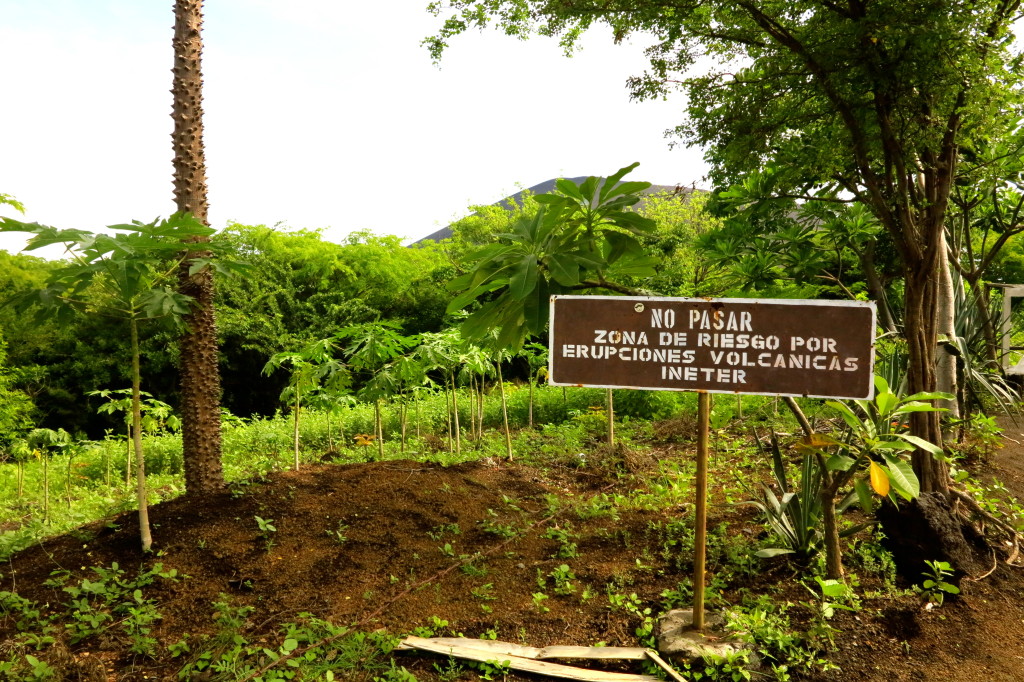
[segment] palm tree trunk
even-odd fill
[[[136,461],[137,473],[137,494],[140,534],[143,552],[148,552],[152,544],[152,540],[148,515],[148,507],[146,489],[145,466],[141,434],[141,400],[139,346],[137,322],[133,317],[130,321],[131,335],[132,367],[132,435]]]
[[[180,341],[180,369],[183,454],[186,494],[212,493],[224,486],[221,462],[220,381],[213,297],[213,278],[209,267],[190,275],[191,259],[186,259],[179,274],[179,290],[193,299],[194,307],[185,318],[186,330]],[[174,130],[172,136],[175,204],[178,211],[192,213],[199,221],[207,222],[207,194],[203,126],[201,57],[202,49],[202,0],[175,0],[173,81],[172,85]],[[206,255],[202,250],[194,255]]]

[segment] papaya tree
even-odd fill
[[[383,427],[381,415],[381,401],[397,392],[398,378],[388,370],[388,365],[416,345],[419,337],[402,335],[397,322],[380,320],[345,327],[335,335],[335,339],[347,343],[344,349],[351,370],[362,374],[363,385],[357,394],[374,402],[375,424],[379,458],[383,459]]]
[[[49,520],[50,476],[50,459],[53,454],[66,448],[71,444],[71,436],[63,429],[36,428],[31,430],[26,437],[27,444],[31,448],[32,454],[38,457],[41,461],[43,477],[42,483],[43,515],[44,522]]]
[[[631,210],[640,200],[640,193],[651,185],[646,182],[623,182],[622,178],[639,164],[634,163],[606,178],[590,177],[578,185],[569,180],[558,179],[555,192],[534,197],[540,208],[534,215],[523,216],[513,224],[511,232],[498,235],[499,240],[470,254],[466,259],[472,264],[470,271],[449,283],[449,289],[457,294],[448,306],[449,314],[477,303],[461,326],[463,336],[472,341],[484,339],[497,328],[496,346],[517,352],[529,336],[542,334],[547,327],[550,295],[601,289],[631,295],[646,293],[608,279],[611,268],[618,275],[652,275],[657,259],[647,254],[641,239],[653,231],[655,222]]]
[[[98,315],[117,319],[125,324],[130,337],[132,439],[135,458],[140,535],[144,551],[149,551],[152,541],[148,517],[142,437],[142,404],[139,327],[142,323],[164,318],[180,325],[195,303],[190,297],[175,290],[174,285],[180,268],[194,269],[213,268],[227,272],[231,266],[207,257],[199,258],[185,248],[189,240],[210,235],[213,230],[187,214],[175,214],[169,218],[146,224],[138,222],[108,226],[115,234],[95,233],[79,230],[62,230],[34,223],[30,224],[7,218],[0,219],[0,231],[32,234],[25,249],[29,251],[53,244],[65,245],[67,264],[51,270],[43,288],[23,293],[12,301],[16,308],[27,310],[35,305],[38,316],[53,315],[59,320],[74,314]]]
[[[289,381],[281,395],[282,400],[291,402],[293,411],[293,429],[294,469],[298,471],[300,462],[300,418],[303,397],[328,384],[335,390],[347,382],[348,376],[343,365],[333,357],[335,346],[333,339],[322,339],[309,344],[297,352],[281,352],[272,356],[263,368],[263,374],[268,375],[278,368],[285,367],[289,369]]]
[[[125,477],[125,486],[130,485],[132,470],[133,390],[129,388],[115,390],[105,389],[87,392],[87,395],[101,398],[105,400],[96,411],[101,414],[111,414],[122,413],[127,434],[127,442]],[[154,398],[148,391],[140,391],[141,427],[142,432],[155,433],[165,427],[171,431],[177,431],[180,427],[180,421],[169,404]],[[110,461],[105,455],[105,482],[107,486],[111,485]]]

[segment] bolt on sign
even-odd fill
[[[771,299],[722,299],[600,296],[552,296],[551,305],[549,382],[554,385],[604,387],[858,399],[870,399],[873,395],[873,353],[876,310],[872,302]]]

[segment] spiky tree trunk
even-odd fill
[[[187,494],[202,494],[218,490],[224,484],[221,464],[220,383],[214,310],[212,271],[206,269],[190,275],[188,259],[183,264],[179,280],[180,291],[195,300],[193,310],[186,318],[186,331],[180,341],[181,408],[185,482]],[[177,211],[190,212],[205,224],[208,210],[203,130],[201,55],[202,0],[176,0],[174,33],[173,110],[174,193]]]

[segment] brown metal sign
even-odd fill
[[[872,398],[875,304],[862,302],[773,299],[704,299],[602,296],[552,296],[551,305],[549,383],[563,385],[858,399]]]

